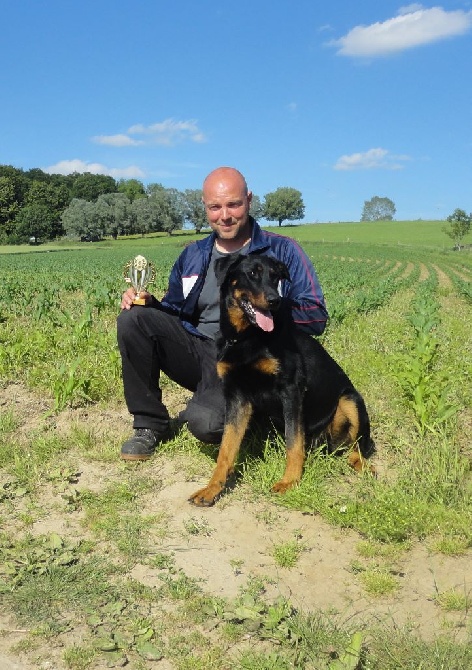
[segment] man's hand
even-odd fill
[[[130,287],[123,293],[122,298],[121,305],[121,309],[125,309],[129,310],[133,306],[133,302],[136,297],[138,297],[134,289]],[[142,291],[138,294],[140,298],[144,298],[147,305],[151,301],[152,295],[146,291]]]

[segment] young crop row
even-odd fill
[[[126,285],[123,276],[123,268],[127,260],[142,251],[138,242],[127,248],[110,248],[3,256],[0,274],[4,295],[0,306],[0,376],[1,380],[22,379],[30,385],[45,390],[53,400],[53,409],[58,411],[67,406],[99,401],[114,396],[121,387],[119,358],[115,338],[115,319],[119,309],[120,296]],[[446,264],[440,257],[428,258],[418,252],[416,258],[412,251],[365,245],[347,249],[342,245],[306,243],[304,247],[316,266],[326,297],[331,319],[329,329],[336,328],[347,319],[356,319],[385,305],[398,291],[415,290],[422,284],[420,280],[421,268],[427,261],[430,292],[437,288],[437,277],[432,267],[441,263],[457,295],[470,300],[470,284],[467,280],[468,267],[460,266],[456,257],[448,257]],[[156,245],[145,249],[146,256],[158,267],[156,281],[150,289],[159,297],[165,292],[170,269],[181,248],[176,245]],[[420,291],[418,299],[421,306],[424,293]]]

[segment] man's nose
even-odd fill
[[[231,218],[231,215],[228,208],[224,206],[221,209],[221,217],[223,220],[227,220]]]

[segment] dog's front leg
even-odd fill
[[[189,501],[198,506],[210,506],[214,504],[224,488],[228,477],[233,471],[235,462],[238,455],[241,443],[243,439],[252,414],[252,406],[248,403],[243,403],[239,402],[228,409],[222,441],[218,455],[216,467],[210,480],[207,486],[190,496]]]
[[[286,460],[285,471],[281,480],[273,485],[272,491],[278,493],[283,493],[297,484],[301,479],[305,457],[305,434],[301,410],[302,402],[300,398],[300,403],[291,402],[289,407],[284,409],[285,420]]]

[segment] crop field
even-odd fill
[[[472,668],[472,570],[472,252],[452,251],[438,221],[383,224],[330,224],[273,229],[296,239],[314,261],[331,315],[322,343],[347,371],[366,400],[377,450],[373,459],[378,476],[351,474],[343,458],[310,450],[301,484],[281,497],[269,492],[283,467],[284,449],[280,435],[247,436],[234,485],[210,511],[191,507],[185,499],[210,476],[216,456],[215,448],[197,442],[183,427],[149,462],[129,465],[119,461],[119,448],[132,427],[123,399],[115,329],[126,261],[141,252],[159,268],[152,291],[158,298],[164,293],[170,268],[183,247],[197,237],[191,233],[77,246],[0,250],[0,602],[0,651],[29,670],[121,667],[190,670],[234,669],[279,670],[294,668],[339,670],[456,669]],[[164,377],[163,394],[173,417],[183,407],[189,395]]]

